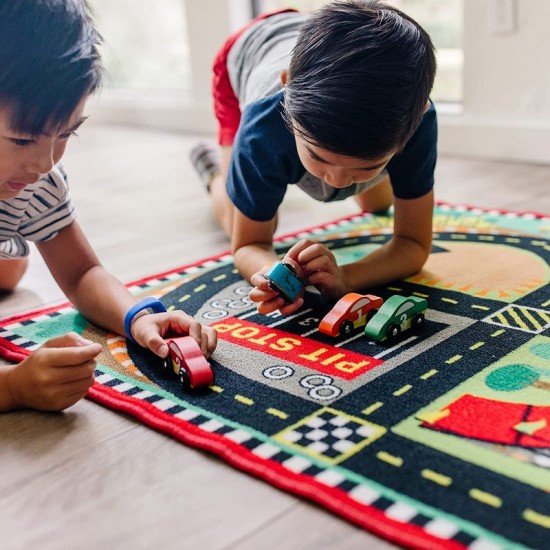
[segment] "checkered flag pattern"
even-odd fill
[[[333,462],[337,462],[344,457],[350,455],[361,447],[369,443],[380,435],[380,427],[369,423],[360,422],[349,416],[333,409],[325,408],[318,414],[308,418],[280,434],[280,440],[298,447],[310,454],[319,455]]]

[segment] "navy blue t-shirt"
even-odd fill
[[[288,128],[282,116],[283,91],[252,103],[244,110],[233,147],[232,159],[228,175],[227,186],[228,195],[236,207],[246,216],[255,221],[268,221],[274,217],[283,199],[289,184],[296,184],[304,175],[306,171],[298,156],[294,135]],[[394,196],[401,199],[420,198],[433,188],[437,151],[437,120],[435,107],[431,103],[419,126],[402,151],[391,159],[386,168],[391,180]],[[328,200],[340,200],[343,194],[335,192],[334,197]],[[345,196],[352,194],[349,189]]]

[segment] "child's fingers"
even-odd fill
[[[262,290],[255,288],[250,291],[249,295],[250,299],[254,302],[258,302],[267,301],[275,298],[279,295],[277,292],[270,289],[268,290]]]
[[[80,388],[76,392],[72,392],[68,394],[64,392],[49,397],[34,403],[33,408],[46,411],[62,411],[74,405],[88,394],[89,386]]]
[[[55,369],[55,372],[51,375],[53,381],[60,384],[64,384],[87,379],[93,379],[93,375],[96,367],[96,361],[89,361],[82,364],[61,369]]]
[[[74,405],[88,394],[88,389],[60,398],[56,402],[49,406],[38,406],[37,408],[41,410],[52,411],[62,411]]]
[[[175,333],[178,335],[188,335],[192,337],[200,344],[202,331],[202,325],[191,316],[181,311],[174,311],[168,314],[169,318],[170,332]]]
[[[92,379],[85,379],[87,380],[82,380],[68,383],[63,385],[60,389],[58,395],[61,397],[68,398],[66,397],[77,395],[85,396],[90,387],[94,384]]]
[[[191,316],[181,311],[168,312],[149,316],[144,316],[138,319],[133,332],[133,336],[140,345],[149,349],[161,358],[165,358],[168,354],[168,347],[164,338],[178,335],[188,335],[194,338],[202,350],[202,325]]]
[[[217,343],[217,334],[216,330],[210,327],[203,327],[202,341],[206,343],[206,351],[205,356],[208,358],[214,351],[216,347]]]
[[[142,328],[139,334],[134,334],[134,337],[138,343],[150,350],[158,356],[162,358],[166,357],[168,353],[168,347],[160,333],[159,328],[156,324],[152,323],[144,328]]]
[[[287,315],[295,312],[303,305],[304,301],[302,297],[297,298],[295,301],[290,304],[286,303],[280,296],[278,298],[264,302],[260,303],[258,306],[258,312],[261,314],[266,315],[275,311],[279,310],[283,315]]]
[[[199,324],[193,317],[180,310],[176,310],[171,312],[159,314],[159,316],[162,316],[163,325],[171,331],[175,332],[178,334],[188,334],[190,331],[192,326]]]
[[[301,251],[297,259],[301,266],[317,258],[322,257],[328,257],[332,259],[333,255],[330,251],[325,245],[318,243],[313,243],[308,248]]]
[[[40,352],[40,356],[44,356],[46,362],[52,366],[61,367],[79,365],[88,361],[95,359],[102,350],[101,344],[94,343],[85,346],[73,347],[49,348],[42,348],[35,353]]]
[[[309,276],[309,280],[310,284],[322,290],[334,286],[336,282],[334,275],[326,271],[318,271]]]
[[[258,312],[263,315],[266,315],[279,309],[285,305],[284,299],[279,296],[272,299],[264,301],[259,303],[257,307]]]
[[[208,344],[208,339],[207,335],[203,332],[201,335],[200,341],[198,343],[205,358],[209,357]]]
[[[266,291],[270,289],[269,281],[266,276],[262,273],[257,273],[253,274],[250,280],[251,284],[258,289]]]
[[[193,319],[192,320],[188,326],[188,330],[189,336],[191,336],[196,340],[199,345],[201,344],[202,334],[202,330],[203,328],[201,324],[197,321]]]
[[[337,268],[335,264],[326,256],[321,256],[307,262],[303,267],[304,271],[308,274],[308,280],[311,285],[311,279],[310,275],[316,273],[314,272],[323,271],[333,273]]]
[[[56,348],[67,347],[84,346],[88,345],[92,343],[91,341],[84,338],[75,332],[69,332],[60,336],[50,339],[41,346],[44,348]]]
[[[280,311],[282,315],[288,315],[293,313],[297,311],[303,305],[304,301],[302,297],[296,299],[293,303],[285,305],[279,308],[279,312]]]
[[[289,258],[298,261],[298,256],[305,250],[309,247],[315,244],[315,242],[307,239],[299,241],[289,249],[285,256],[285,260]]]
[[[285,258],[285,263],[286,263],[294,268],[294,270],[299,278],[303,278],[304,277],[304,273],[302,268],[300,264],[293,259],[291,258]]]
[[[203,329],[202,325],[192,317],[180,311],[172,313],[170,325],[171,330],[181,335],[187,334],[195,339],[195,340],[204,353],[206,348],[203,349],[202,335]]]

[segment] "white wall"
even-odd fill
[[[550,164],[550,0],[512,0],[516,6],[516,30],[512,34],[496,35],[492,32],[489,6],[496,0],[465,0],[464,33],[465,64],[464,81],[464,102],[461,109],[438,104],[440,133],[440,152],[449,155]],[[193,67],[193,96],[185,100],[180,97],[156,98],[110,94],[105,90],[93,113],[96,120],[197,132],[215,132],[216,125],[213,117],[210,90],[212,60],[217,50],[228,35],[243,24],[249,16],[249,0],[182,0],[186,8],[189,42]]]
[[[516,0],[516,31],[509,34],[493,34],[491,27],[491,0],[465,0],[464,39],[465,60],[463,113],[459,115],[447,114],[442,110],[440,117],[440,149],[443,153],[498,159],[550,163],[550,31],[548,25],[550,18],[550,0]]]

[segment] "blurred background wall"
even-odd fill
[[[546,0],[388,0],[393,4],[417,19],[431,35],[437,50],[439,70],[432,97],[438,107],[440,126],[440,152],[451,155],[550,164],[550,34],[546,25],[550,17],[550,2]],[[118,0],[90,0],[97,14],[99,28],[107,39],[104,51],[108,79],[102,94],[94,103],[94,118],[103,122],[121,123],[190,132],[211,133],[215,128],[210,97],[211,64],[216,51],[228,35],[260,12],[287,7],[309,10],[324,4],[325,0]]]

